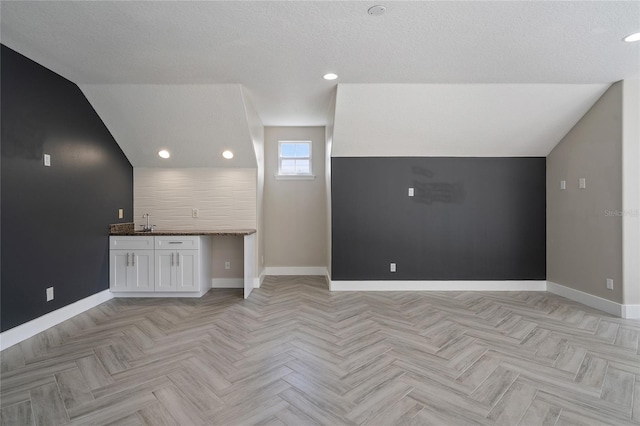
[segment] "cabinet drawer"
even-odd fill
[[[123,250],[152,250],[154,247],[154,237],[150,236],[110,236],[110,249]]]
[[[155,236],[155,250],[182,250],[199,249],[200,245],[200,236]]]

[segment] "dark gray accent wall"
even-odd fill
[[[453,158],[445,157],[423,158],[341,158],[332,158],[332,280],[544,280],[546,275],[545,254],[545,158]],[[397,273],[390,272],[391,262],[397,263]],[[409,187],[414,188],[414,197],[407,196]]]
[[[133,202],[133,168],[95,111],[75,84],[2,45],[1,50],[1,282],[1,331],[7,330],[108,288],[108,224],[132,220]],[[54,286],[55,300],[46,303],[46,287]],[[51,154],[51,168],[43,165],[44,153]],[[119,221],[117,214],[119,208],[124,208],[125,218]]]

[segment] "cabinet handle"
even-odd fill
[[[174,266],[174,253],[172,253],[171,266]]]
[[[180,265],[180,254],[178,253],[176,253],[177,263],[178,268]]]
[[[127,255],[126,266],[129,267],[130,265],[129,257],[129,253],[127,253]]]
[[[135,266],[135,253],[132,253],[132,266],[136,267]]]
[[[181,241],[169,241],[168,244],[183,244],[183,242]]]

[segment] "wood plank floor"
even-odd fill
[[[271,277],[245,301],[238,290],[213,290],[201,299],[113,299],[1,353],[1,425],[111,424],[116,425],[296,425],[455,425],[470,424],[541,425],[640,424],[640,322],[619,319],[548,293],[460,292],[329,293],[322,277]]]

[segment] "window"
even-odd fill
[[[278,176],[311,176],[312,174],[311,162],[312,158],[311,141],[279,141]]]

